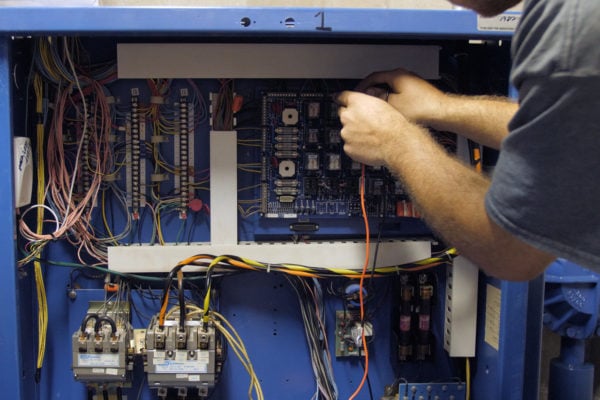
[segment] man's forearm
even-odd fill
[[[518,104],[506,98],[490,96],[469,96],[447,95],[446,100],[437,113],[424,123],[437,130],[454,132],[491,148],[499,149],[502,141],[508,133],[508,124],[518,109]]]
[[[520,241],[494,223],[489,217],[485,209],[484,199],[489,186],[489,180],[446,153],[431,137],[427,131],[414,125],[410,132],[405,131],[396,137],[404,142],[402,147],[416,150],[400,155],[390,152],[386,163],[389,169],[396,173],[405,185],[424,216],[427,223],[449,243],[458,248],[461,253],[476,263],[487,273],[502,279],[519,280],[530,279],[538,275],[553,258]]]

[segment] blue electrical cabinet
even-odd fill
[[[444,347],[448,274],[444,266],[414,276],[399,268],[394,275],[370,281],[362,288],[342,274],[321,280],[287,278],[281,265],[269,262],[271,241],[285,240],[299,245],[317,239],[324,243],[323,262],[338,258],[364,234],[361,220],[351,203],[318,203],[311,217],[287,218],[305,212],[286,208],[293,193],[330,189],[335,171],[354,168],[342,158],[340,143],[332,136],[317,146],[310,137],[286,157],[280,157],[295,125],[305,123],[308,130],[332,132],[337,128],[330,94],[355,86],[359,77],[312,76],[303,80],[279,73],[258,74],[277,62],[288,62],[289,70],[309,69],[309,59],[328,64],[328,49],[316,57],[309,53],[323,47],[364,46],[369,49],[399,46],[435,49],[434,74],[444,89],[467,94],[508,94],[511,28],[520,15],[512,12],[490,21],[464,10],[418,10],[275,8],[152,8],[104,7],[78,8],[26,8],[0,7],[0,172],[6,181],[0,200],[0,247],[6,258],[0,269],[0,371],[3,395],[13,399],[109,399],[196,398],[184,391],[161,391],[155,377],[144,373],[144,362],[175,381],[205,379],[206,370],[196,374],[168,362],[164,352],[129,353],[129,371],[112,368],[113,355],[104,354],[96,368],[85,369],[94,357],[87,347],[74,357],[78,335],[83,336],[91,319],[97,327],[111,318],[90,315],[90,304],[108,304],[113,284],[124,285],[132,329],[142,332],[162,307],[166,270],[155,270],[149,265],[165,256],[159,249],[214,239],[220,202],[227,203],[229,196],[211,197],[215,187],[227,191],[227,176],[219,177],[215,165],[228,162],[239,172],[236,189],[240,214],[227,219],[220,233],[236,232],[235,243],[266,242],[258,252],[232,255],[266,261],[254,272],[215,277],[216,287],[209,286],[207,275],[180,285],[181,297],[201,308],[208,297],[240,334],[266,399],[327,398],[322,391],[336,392],[336,398],[379,399],[536,399],[538,395],[543,289],[543,278],[526,283],[502,282],[479,273],[475,351],[468,359],[450,357]],[[79,71],[131,53],[129,72],[104,68],[98,93],[109,98],[114,162],[129,170],[138,157],[149,157],[160,141],[173,154],[189,143],[154,134],[161,124],[179,123],[179,129],[192,130],[195,169],[211,170],[211,190],[199,172],[194,174],[197,192],[187,211],[167,205],[154,209],[176,217],[135,215],[131,224],[126,211],[134,208],[137,195],[125,195],[126,213],[120,212],[117,195],[96,205],[94,232],[131,228],[128,234],[110,244],[133,249],[124,264],[140,263],[137,269],[122,264],[114,282],[105,282],[104,265],[82,256],[72,242],[59,238],[49,240],[38,258],[47,297],[48,315],[44,365],[38,370],[38,283],[32,263],[18,264],[36,242],[23,239],[19,223],[34,227],[32,207],[15,208],[13,137],[27,136],[36,147],[36,125],[45,125],[44,140],[58,134],[35,105],[32,72],[52,62],[61,76],[44,75],[39,87],[43,92],[76,69],[64,52],[76,45]],[[421,221],[396,208],[407,201],[395,197],[371,218],[372,239],[384,244],[398,237],[430,252],[437,241]],[[191,384],[198,398],[235,399],[248,397],[249,376],[230,344],[221,356],[217,382],[211,381],[207,391]],[[239,58],[202,64],[217,72],[191,71],[187,65],[170,66],[164,45],[235,47]],[[312,324],[305,322],[298,301],[308,302],[321,297],[318,323],[327,328],[316,335],[319,346],[329,342],[330,367],[315,362],[324,360],[318,349],[309,351],[304,330]],[[399,356],[403,289],[408,279],[417,294],[430,289],[434,295],[409,306],[412,322],[408,357]],[[120,130],[150,132],[141,155],[114,138]],[[107,391],[101,382],[90,388],[80,371],[128,379],[128,383]],[[93,120],[66,115],[62,134],[67,142]],[[96,90],[85,82],[71,86],[65,108]],[[229,137],[208,135],[209,130],[232,132],[234,150],[215,155],[216,143]],[[155,199],[175,193],[185,174],[180,174],[174,184],[160,183],[167,189],[143,189]],[[260,58],[243,49],[272,44],[286,53]],[[365,366],[361,351],[352,347],[369,336],[369,378],[361,384]],[[370,169],[371,191],[379,196],[387,177],[383,171]],[[256,67],[253,77],[235,80],[235,89],[222,71],[250,69]],[[104,179],[104,188],[118,182],[135,193],[136,183],[127,181],[124,170],[112,180]],[[356,317],[361,296],[366,296],[371,325]],[[281,178],[304,174],[291,191],[283,179],[266,182],[272,171]],[[195,116],[184,122],[182,106],[192,91]],[[140,129],[133,110],[139,100],[149,117]],[[162,63],[179,71],[177,77],[152,75]],[[75,164],[71,153],[57,157],[73,170],[87,167]],[[337,385],[326,390],[314,379],[317,372]],[[42,108],[58,113],[58,99],[43,99]],[[261,214],[244,207],[256,197],[263,200]],[[270,138],[273,116],[283,115],[283,123]],[[151,72],[128,76],[136,61]],[[151,167],[166,170],[170,160],[157,157]],[[238,112],[234,118],[219,120],[217,110]],[[218,102],[230,94],[232,103],[223,109]],[[151,116],[169,107],[165,121]],[[146,173],[155,184],[166,175]],[[351,172],[347,185],[358,181],[359,172]],[[45,217],[58,225],[61,217],[50,213]],[[91,100],[83,103],[87,112],[98,105]],[[279,208],[269,208],[272,191]],[[40,50],[40,43],[63,51]],[[240,186],[253,192],[244,199]],[[198,368],[213,368],[214,359]],[[316,121],[321,108],[328,116]],[[262,134],[244,136],[247,129]],[[233,256],[231,263],[244,263]]]

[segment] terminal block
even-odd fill
[[[90,302],[88,311],[83,319],[80,328],[72,335],[72,366],[74,377],[77,381],[86,383],[89,390],[103,393],[104,397],[119,393],[121,388],[130,386],[133,363],[132,352],[130,348],[130,340],[132,336],[132,330],[129,320],[130,311],[128,302]]]
[[[167,319],[162,327],[155,315],[146,331],[145,358],[145,370],[150,388],[157,389],[159,398],[166,399],[170,392],[175,392],[179,399],[193,396],[206,399],[217,382],[222,366],[222,347],[220,338],[211,322],[206,323],[198,319],[189,319],[184,322],[183,330],[178,320]]]

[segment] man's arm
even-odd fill
[[[378,72],[370,75],[357,86],[356,90],[365,92],[382,98],[399,111],[411,122],[441,131],[450,131],[492,148],[499,149],[502,140],[508,133],[508,123],[518,109],[518,104],[506,98],[493,96],[466,96],[447,94],[439,90],[423,79],[403,69],[397,69],[390,71]],[[389,92],[380,87],[385,84],[390,88]]]
[[[344,149],[349,156],[358,161],[371,165],[384,165],[400,178],[423,215],[427,223],[449,243],[491,275],[502,279],[515,280],[532,279],[541,273],[554,257],[538,250],[521,241],[504,230],[490,219],[485,209],[484,199],[489,186],[489,179],[471,169],[447,153],[430,135],[428,131],[408,121],[388,104],[377,98],[360,93],[347,91],[339,94],[340,116],[343,126],[341,134],[345,142]]]

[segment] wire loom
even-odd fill
[[[217,256],[206,254],[200,254],[188,258],[179,262],[176,267],[187,266],[194,266],[205,267],[207,273],[216,272],[229,272],[238,271],[241,269],[265,272],[274,272],[310,278],[321,278],[344,277],[352,279],[359,279],[362,271],[349,269],[308,266],[290,263],[270,263],[253,260],[233,255],[225,255]],[[409,263],[374,268],[370,276],[375,277],[382,277],[396,274],[401,272],[414,271],[418,271],[435,267],[443,264],[450,263],[458,254],[455,248],[450,248],[432,257]]]

